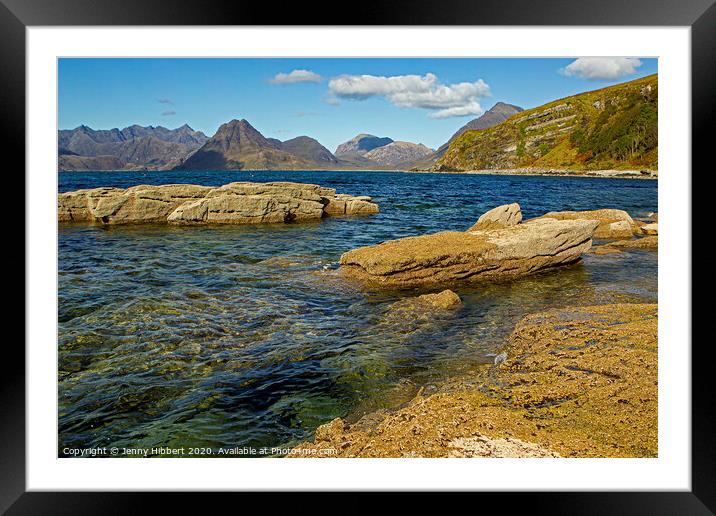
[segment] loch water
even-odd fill
[[[366,217],[328,218],[314,223],[243,226],[198,226],[61,224],[58,229],[58,382],[59,454],[66,448],[121,447],[205,447],[215,451],[240,447],[283,448],[310,437],[317,426],[339,416],[352,420],[377,409],[396,407],[410,399],[421,388],[464,375],[492,359],[521,316],[548,308],[616,302],[657,302],[657,252],[646,250],[604,255],[587,254],[579,264],[507,283],[492,283],[454,288],[465,303],[455,312],[395,319],[390,312],[392,303],[430,290],[368,292],[344,282],[334,270],[343,251],[400,237],[469,228],[484,211],[504,203],[519,202],[525,219],[550,211],[620,208],[639,218],[657,210],[657,181],[590,178],[327,171],[279,172],[71,172],[59,174],[59,192],[104,186],[186,183],[218,186],[233,181],[296,181],[336,188],[339,193],[372,196],[380,206],[380,214]]]

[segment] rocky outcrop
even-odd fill
[[[141,185],[126,189],[110,188],[100,188],[63,193],[58,196],[58,218],[60,222],[84,221],[105,224],[152,223],[197,224],[244,224],[298,222],[319,219],[325,216],[358,215],[378,213],[379,207],[366,196],[352,196],[336,193],[335,189],[321,187],[317,185],[285,182],[263,183],[237,182],[217,187],[210,187],[194,185],[163,185],[159,186]]]
[[[605,239],[614,239],[631,238],[635,233],[640,234],[639,226],[626,211],[615,209],[597,209],[599,210],[550,212],[539,218],[549,218],[559,220],[597,220],[599,224],[594,233],[594,238]]]
[[[468,231],[472,231],[488,229],[495,229],[513,226],[521,222],[522,218],[521,208],[517,202],[512,204],[500,206],[492,209],[482,215],[478,220],[476,224],[471,227]]]
[[[591,249],[592,235],[599,223],[594,220],[557,220],[544,218],[504,228],[463,232],[444,232],[389,241],[376,245],[356,249],[343,254],[340,261],[341,267],[346,275],[373,287],[410,287],[468,281],[513,278],[578,261],[583,253]]]
[[[552,310],[525,316],[510,336],[503,351],[504,360],[476,371],[468,377],[447,382],[431,395],[423,395],[423,390],[405,406],[378,414],[368,414],[353,424],[337,419],[317,428],[313,442],[299,444],[289,453],[289,457],[325,456],[330,457],[524,457],[554,456],[571,457],[656,457],[658,452],[658,414],[657,306],[653,304],[616,304]]]

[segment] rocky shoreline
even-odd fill
[[[287,456],[374,457],[654,457],[658,455],[657,396],[658,317],[656,304],[613,304],[555,309],[526,316],[518,324],[491,366],[485,366],[468,377],[450,380],[427,395],[423,388],[406,406],[366,414],[351,425],[340,417],[317,428],[313,441],[296,445]],[[519,205],[515,203],[488,211],[468,230],[405,238],[351,251],[341,257],[341,268],[370,287],[441,285],[483,278],[510,278],[573,262],[587,252],[601,254],[658,248],[658,215],[652,213],[649,221],[637,221],[621,210],[604,209],[581,212],[552,212],[523,223]],[[400,320],[460,307],[460,296],[449,290],[398,301],[388,314]],[[592,237],[611,241],[592,248]]]
[[[339,418],[317,428],[313,441],[297,444],[287,457],[371,457],[375,458],[428,457],[656,457],[658,453],[657,304],[618,304],[550,310],[527,316],[520,321],[493,366],[486,366],[469,377],[448,382],[427,396],[422,389],[405,407],[368,414],[351,425]]]
[[[362,215],[378,213],[380,208],[367,196],[354,196],[336,193],[336,189],[310,184],[286,182],[258,183],[244,182],[234,182],[218,187],[213,187],[185,184],[152,186],[140,185],[125,189],[113,188],[97,188],[63,193],[58,196],[58,222],[90,222],[109,225],[143,223],[200,224],[247,224],[299,222],[317,220],[327,216]]]

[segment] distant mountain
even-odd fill
[[[386,137],[377,137],[373,135],[361,133],[350,140],[338,146],[335,152],[335,156],[340,158],[347,157],[362,156],[374,149],[393,143],[393,139]]]
[[[362,133],[339,145],[336,150],[335,155],[341,163],[350,168],[384,169],[407,165],[430,158],[434,154],[433,150],[421,144],[402,141],[396,141],[388,137],[378,137],[370,134]]]
[[[431,169],[438,171],[456,171],[536,167],[581,170],[610,169],[658,169],[658,78],[655,74],[640,79],[554,101],[539,107],[523,111],[496,125],[482,130],[468,130],[451,142],[448,148]]]
[[[515,114],[523,111],[523,108],[502,102],[498,102],[490,109],[477,118],[472,120],[463,126],[444,144],[436,150],[436,159],[442,156],[454,140],[467,131],[485,129],[496,125],[503,122]]]
[[[145,137],[153,137],[159,140],[172,143],[178,143],[198,147],[204,144],[209,139],[203,132],[194,130],[186,124],[176,129],[171,130],[161,126],[153,127],[144,127],[137,125],[133,125],[126,128],[121,131],[127,140]]]
[[[389,144],[377,147],[363,154],[363,157],[384,166],[395,166],[405,163],[412,163],[426,158],[433,155],[434,151],[424,145],[401,141],[394,141]]]
[[[59,170],[75,170],[74,165],[84,169],[84,164],[112,165],[113,169],[134,168],[170,168],[182,161],[185,157],[203,144],[207,139],[206,135],[185,125],[173,130],[162,127],[145,127],[134,125],[122,129],[94,130],[84,124],[74,129],[58,131],[58,156],[76,155],[82,157],[102,157],[102,160],[59,160]],[[116,160],[107,160],[113,156]]]
[[[61,154],[58,159],[58,169],[68,171],[90,171],[119,170],[124,169],[126,164],[115,156],[79,156],[75,154]]]
[[[287,142],[266,138],[247,121],[243,119],[231,121],[222,125],[213,137],[175,168],[183,170],[223,170],[256,169],[297,170],[303,169],[324,168],[330,163],[332,155],[316,141],[307,137],[299,137]]]
[[[339,161],[333,154],[316,140],[307,136],[301,136],[282,142],[278,143],[280,149],[284,151],[299,157],[319,164],[328,165],[337,165]]]

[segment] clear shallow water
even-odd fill
[[[342,252],[394,238],[444,230],[465,230],[487,209],[509,202],[519,201],[526,219],[552,210],[622,208],[637,218],[657,209],[657,182],[640,180],[314,171],[310,172],[245,172],[59,173],[59,191],[102,186],[126,187],[138,184],[190,183],[216,186],[233,181],[299,181],[334,187],[341,193],[373,196],[382,208],[378,216],[328,219],[309,224],[197,227],[60,225],[59,232],[59,447],[234,447],[286,446],[309,437],[317,426],[338,416],[355,419],[365,412],[410,400],[419,387],[464,374],[490,360],[521,315],[543,309],[578,304],[655,301],[657,297],[657,254],[651,250],[600,256],[589,253],[581,264],[513,282],[455,289],[465,302],[456,313],[405,319],[390,311],[392,303],[425,291],[365,292],[343,282],[334,270]]]

